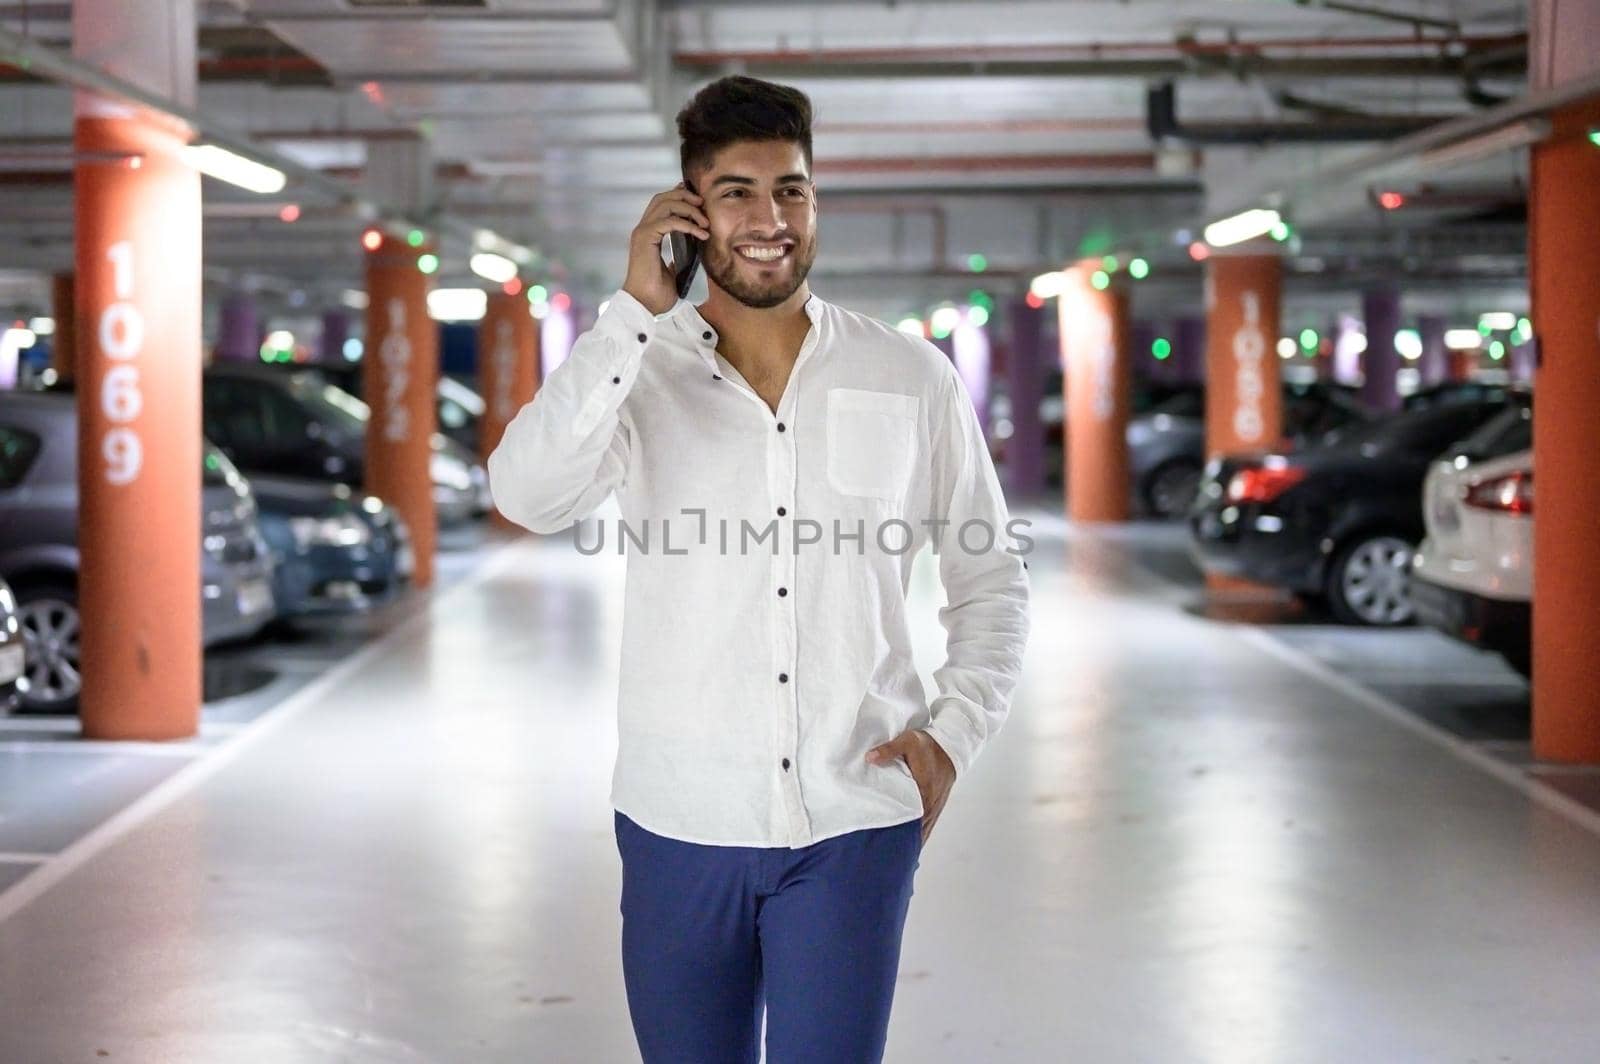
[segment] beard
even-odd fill
[[[742,258],[728,243],[707,243],[703,249],[703,264],[709,279],[743,305],[757,309],[771,308],[784,302],[804,283],[817,253],[816,237],[814,232],[803,241],[797,241],[789,257],[782,262],[775,276],[765,279],[752,275],[752,268],[760,266]]]

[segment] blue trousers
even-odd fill
[[[800,848],[703,845],[662,837],[616,811],[615,830],[622,863],[622,961],[631,1020],[645,1064],[754,1064],[759,1058],[762,1012],[765,1007],[767,1064],[878,1064],[883,1056],[903,930],[921,850],[921,818],[888,827],[858,830]]]

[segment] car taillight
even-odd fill
[[[1508,475],[1481,482],[1468,489],[1464,498],[1465,505],[1480,509],[1516,515],[1531,515],[1533,511],[1533,477],[1531,472],[1516,472]]]
[[[1230,502],[1269,502],[1305,479],[1306,471],[1302,468],[1290,466],[1248,468],[1236,472],[1230,480],[1227,493]]]

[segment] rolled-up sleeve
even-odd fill
[[[929,733],[954,762],[958,777],[968,770],[985,744],[999,731],[1008,716],[1030,628],[1028,578],[1022,554],[1023,537],[1014,536],[1006,503],[970,396],[953,366],[946,372],[930,430],[932,453],[930,457],[931,511],[937,533],[932,537],[947,601],[938,616],[947,634],[945,663],[933,673],[938,692],[931,705]]]
[[[545,379],[531,400],[512,418],[486,464],[494,504],[506,517],[537,533],[556,532],[591,514],[624,481],[632,442],[620,410],[640,370],[644,353],[654,337],[658,319],[631,294],[618,289],[592,328],[576,338],[568,358]]]

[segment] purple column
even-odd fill
[[[1153,381],[1166,381],[1170,375],[1164,363],[1156,361],[1151,352],[1153,342],[1157,335],[1156,324],[1147,320],[1134,320],[1129,329],[1129,355],[1135,379]]]
[[[1537,340],[1531,339],[1526,343],[1509,346],[1509,375],[1513,381],[1528,383],[1533,381],[1537,358]]]
[[[1418,330],[1422,347],[1422,353],[1417,365],[1421,387],[1430,387],[1448,379],[1450,371],[1450,354],[1444,339],[1447,326],[1447,318],[1437,315],[1421,315],[1418,319]]]
[[[1043,343],[1043,328],[1046,311],[1029,306],[1025,300],[1018,299],[1008,302],[1006,316],[1011,342],[1006,354],[1007,385],[1011,409],[1012,432],[1005,444],[1003,473],[1008,491],[1019,499],[1044,494],[1046,486],[1044,464],[1044,430],[1039,415],[1048,366],[1055,356]]]
[[[1206,320],[1202,317],[1184,317],[1176,321],[1171,339],[1173,344],[1173,353],[1170,360],[1173,364],[1173,380],[1178,383],[1199,384],[1204,382],[1205,370]]]
[[[1386,287],[1369,288],[1362,294],[1362,310],[1365,323],[1366,347],[1362,357],[1364,380],[1361,393],[1363,401],[1375,410],[1384,411],[1398,410],[1401,406],[1396,377],[1401,363],[1393,341],[1401,323],[1401,296],[1397,289]]]
[[[991,355],[989,338],[985,328],[962,322],[951,335],[953,359],[973,404],[985,439],[989,438],[989,388]]]
[[[217,360],[238,361],[255,361],[259,359],[262,339],[255,301],[249,294],[238,293],[226,297],[220,306],[218,333],[213,355]]]
[[[350,313],[341,309],[327,310],[323,315],[321,323],[322,327],[319,346],[319,360],[328,363],[344,363],[343,348],[350,335]]]

